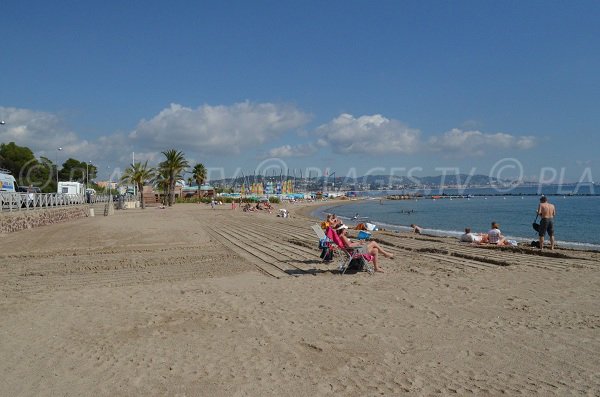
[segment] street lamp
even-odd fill
[[[86,190],[88,189],[89,177],[89,165],[91,165],[91,161],[87,161],[89,162],[86,162]]]
[[[58,193],[58,185],[59,181],[58,170],[58,162],[59,152],[62,151],[62,147],[58,147],[57,149],[56,156],[56,174],[57,190]]]

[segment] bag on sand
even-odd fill
[[[539,232],[540,225],[541,224],[537,223],[537,220],[538,216],[536,214],[536,217],[533,223],[532,224],[533,229],[537,232]]]
[[[539,242],[540,241],[534,240],[530,243],[530,246],[535,248],[539,248]]]

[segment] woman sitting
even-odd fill
[[[495,222],[492,222],[491,227],[492,228],[488,233],[488,240],[489,244],[493,244],[502,246],[507,245],[509,245],[505,238],[502,234],[499,228],[500,225]]]
[[[335,229],[344,246],[340,248],[348,248],[361,249],[361,253],[368,254],[372,256],[372,260],[375,272],[383,272],[383,268],[380,267],[378,263],[378,255],[380,254],[388,258],[393,259],[394,255],[384,250],[377,242],[371,241],[365,244],[365,242],[354,242],[349,239],[347,235],[348,226],[341,224]]]
[[[328,214],[325,221],[321,224],[322,229],[326,230],[328,228],[336,229],[341,223],[341,221],[337,218],[335,214]]]

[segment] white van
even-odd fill
[[[17,190],[17,186],[15,178],[10,174],[10,171],[4,169],[0,169],[0,191],[12,192],[16,192]]]

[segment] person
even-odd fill
[[[413,232],[417,234],[421,234],[422,230],[423,229],[419,226],[415,224],[411,224],[410,227],[413,228]]]
[[[488,240],[489,244],[503,245],[507,245],[507,242],[505,238],[502,234],[499,228],[499,224],[495,222],[492,222],[490,231],[488,231]]]
[[[540,202],[538,206],[537,213],[541,218],[540,225],[538,233],[539,237],[539,248],[543,250],[544,244],[544,239],[546,233],[550,236],[550,249],[553,250],[555,245],[554,232],[554,217],[556,213],[555,206],[549,203],[546,196],[543,196],[540,198]]]
[[[394,255],[384,250],[377,242],[371,241],[365,244],[365,242],[354,242],[349,239],[347,235],[348,226],[341,224],[336,227],[336,232],[345,246],[340,248],[355,248],[362,249],[362,253],[365,253],[371,255],[375,272],[384,272],[383,268],[379,266],[378,259],[378,255],[380,254],[387,258],[392,259],[394,258]]]
[[[475,243],[480,244],[489,242],[488,241],[488,235],[486,234],[471,233],[471,228],[466,227],[468,228],[465,228],[465,233],[460,237],[460,241],[463,242]]]
[[[368,230],[367,225],[366,227],[365,223],[358,223],[354,228],[354,230]]]
[[[325,230],[330,227],[335,230],[340,224],[341,223],[335,214],[328,214],[325,221],[321,223],[321,227]]]

